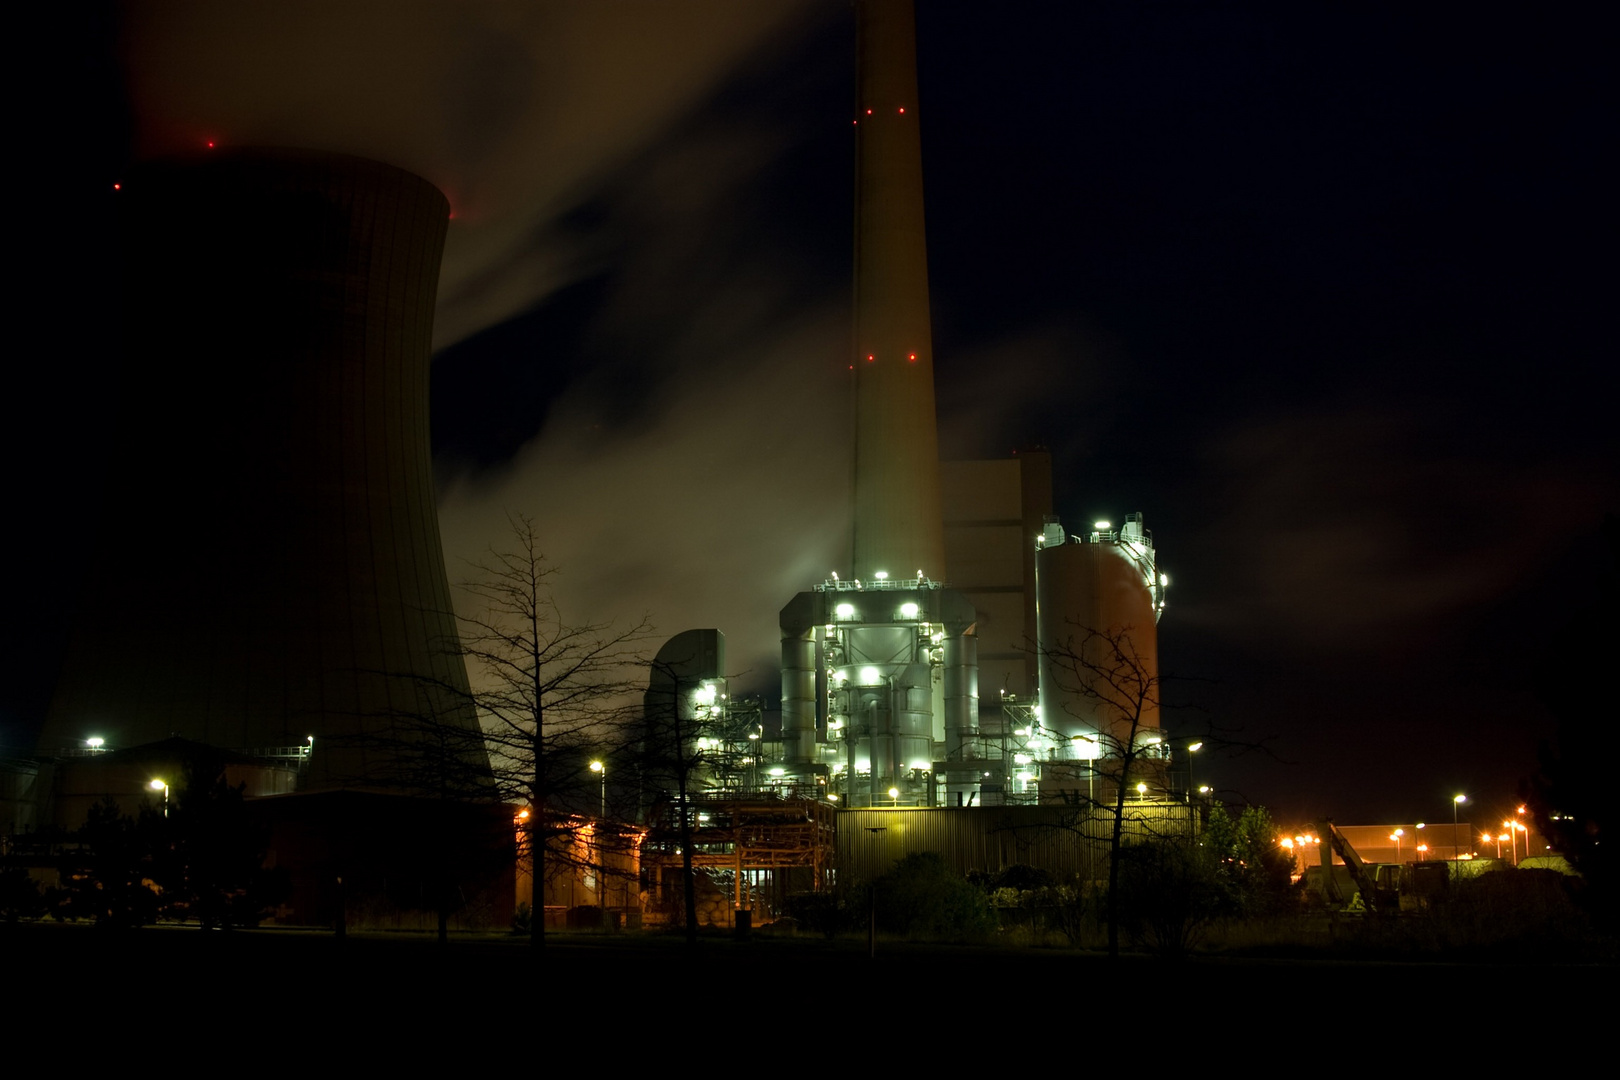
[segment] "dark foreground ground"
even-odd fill
[[[179,1044],[173,1052],[233,1050],[274,1055],[301,1048],[430,1066],[469,1054],[599,1056],[609,1076],[628,1055],[725,1046],[748,1057],[786,1053],[807,1067],[847,1041],[950,1055],[1013,1052],[1025,1065],[1083,1055],[1091,1063],[1126,1060],[1190,1042],[1212,1049],[1252,1042],[1324,1047],[1351,1030],[1358,1042],[1377,1029],[1418,1033],[1430,1047],[1541,1043],[1564,1047],[1603,1036],[1617,969],[1609,963],[1419,963],[1198,957],[1176,965],[1134,955],[1112,964],[1104,956],[1056,950],[931,946],[880,942],[875,960],[862,941],[807,938],[702,939],[694,948],[668,936],[554,934],[542,951],[511,937],[458,937],[441,947],[428,937],[273,930],[221,933],[174,926],[114,934],[79,925],[29,924],[0,928],[4,1018],[14,1034],[86,1040],[103,1049],[123,1038]]]

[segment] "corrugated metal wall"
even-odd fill
[[[938,851],[957,872],[995,872],[1018,863],[1038,867],[1062,877],[1100,878],[1105,876],[1112,816],[1107,812],[1064,807],[1015,807],[929,808],[882,808],[841,810],[836,818],[837,872],[841,883],[865,881],[879,876],[906,854]],[[1186,806],[1166,804],[1126,808],[1126,842],[1186,834],[1189,824]]]

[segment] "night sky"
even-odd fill
[[[1267,750],[1199,761],[1199,780],[1293,817],[1328,813],[1340,821],[1443,819],[1459,790],[1494,808],[1510,805],[1552,726],[1547,685],[1610,682],[1568,639],[1610,563],[1601,524],[1617,507],[1612,335],[1597,317],[1615,177],[1599,163],[1612,139],[1612,90],[1595,15],[1305,6],[920,2],[919,65],[940,423],[946,457],[991,456],[1038,442],[1054,451],[1058,511],[1070,527],[1142,510],[1172,583],[1160,647],[1181,732],[1214,725]],[[711,624],[726,632],[739,686],[776,697],[777,609],[837,565],[847,529],[853,22],[846,3],[634,3],[138,3],[32,15],[40,72],[17,136],[32,146],[16,196],[22,293],[12,308],[24,392],[6,397],[19,577],[0,742],[30,744],[97,544],[116,542],[118,523],[97,518],[97,481],[121,374],[163,358],[118,356],[112,184],[131,160],[201,143],[301,145],[373,156],[424,174],[456,207],[441,285],[433,393],[441,514],[451,578],[501,534],[506,509],[536,516],[561,574],[560,601],[582,621],[650,615],[663,635]]]

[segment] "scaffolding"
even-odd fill
[[[796,893],[825,891],[830,885],[835,849],[834,806],[818,799],[782,795],[772,791],[741,791],[693,797],[685,806],[693,850],[693,869],[728,891],[730,912],[748,910],[769,918],[782,911],[788,897]],[[681,907],[682,806],[667,803],[651,823],[642,851],[643,882],[656,909],[672,911]],[[726,922],[711,915],[705,922]]]

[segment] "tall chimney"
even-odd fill
[[[860,0],[857,6],[858,38],[857,162],[855,240],[855,339],[856,433],[854,471],[853,572],[856,579],[871,580],[880,570],[898,579],[921,572],[938,581],[945,573],[922,190],[913,0]]]

